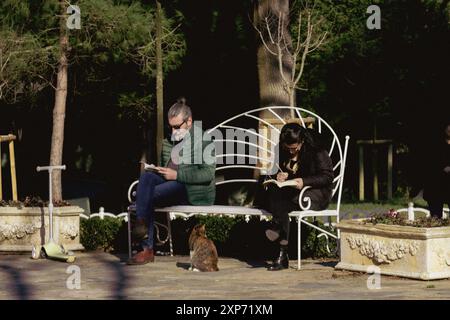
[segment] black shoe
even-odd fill
[[[282,250],[281,249],[279,257],[275,260],[273,261],[272,265],[268,267],[268,271],[277,271],[290,268],[289,267],[289,258],[287,252],[288,251]]]

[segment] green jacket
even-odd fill
[[[167,166],[171,157],[172,151],[180,156],[177,172],[177,181],[183,183],[186,187],[189,202],[193,205],[210,205],[214,204],[215,198],[215,169],[216,167],[214,142],[202,139],[204,134],[200,127],[193,125],[189,131],[189,133],[180,143],[176,145],[174,150],[174,143],[165,138],[162,145],[161,166]]]

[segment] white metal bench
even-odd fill
[[[208,131],[208,133],[213,133],[217,130],[234,130],[245,133],[249,136],[255,136],[268,147],[262,146],[251,142],[233,139],[215,139],[216,147],[216,158],[219,164],[224,159],[231,157],[245,159],[244,163],[234,164],[217,165],[216,172],[221,173],[235,169],[252,171],[259,170],[264,175],[268,173],[266,167],[249,162],[269,162],[273,159],[254,155],[248,153],[247,149],[256,148],[264,154],[273,154],[272,150],[277,143],[280,129],[263,119],[259,117],[260,111],[269,112],[284,125],[291,120],[280,117],[276,111],[285,111],[295,115],[296,121],[306,127],[304,119],[312,116],[315,120],[315,128],[320,135],[326,136],[329,141],[328,153],[334,159],[333,164],[334,175],[332,199],[336,201],[336,209],[319,211],[310,210],[311,201],[308,197],[304,196],[305,192],[311,186],[306,186],[300,191],[299,204],[302,211],[293,211],[288,215],[298,221],[298,252],[297,267],[301,269],[301,222],[320,231],[318,238],[322,236],[340,239],[339,230],[334,234],[306,220],[307,217],[329,217],[329,226],[335,225],[330,221],[333,217],[339,222],[340,208],[349,136],[346,136],[343,149],[339,139],[331,126],[318,115],[306,109],[286,106],[275,106],[255,109],[242,113],[224,121]],[[228,215],[233,216],[242,215],[247,217],[254,216],[265,218],[272,216],[269,212],[261,209],[238,206],[224,206],[220,205],[204,206],[186,206],[182,205],[155,209],[156,212],[166,213],[168,222],[167,228],[171,255],[173,255],[173,251],[170,221],[178,216],[186,218],[196,215]],[[274,139],[249,128],[244,128],[238,124],[244,120],[247,126],[249,121],[256,120],[272,130],[276,133]],[[245,151],[226,153],[221,153],[221,148],[216,146],[223,142],[246,146]],[[221,193],[220,186],[231,183],[258,183],[259,179],[236,179],[216,180],[217,193]],[[129,187],[128,196],[130,203],[134,203],[135,191],[138,181],[134,181]],[[128,225],[129,255],[131,256],[130,216],[128,216]],[[135,208],[132,204],[127,211],[129,215]]]

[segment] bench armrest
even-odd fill
[[[304,195],[305,191],[311,188],[311,186],[304,186],[300,192],[299,197],[299,205],[302,210],[309,210],[311,206],[311,198]],[[306,203],[306,205],[304,205],[302,204]]]

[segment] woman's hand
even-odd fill
[[[304,187],[303,180],[302,178],[297,178],[293,179],[297,182],[297,186],[296,188],[300,190]]]
[[[450,174],[450,166],[448,166],[444,168],[444,172],[448,174],[449,172]]]
[[[277,181],[282,182],[286,181],[288,177],[288,173],[280,172],[277,175]]]

